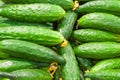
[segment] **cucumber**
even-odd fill
[[[3,59],[10,58],[10,55],[4,52],[3,53],[0,49],[0,59]]]
[[[120,31],[120,18],[114,15],[106,13],[89,13],[91,14],[87,14],[81,17],[78,21],[78,25],[83,28],[86,28],[97,29],[109,31],[114,33],[118,33],[119,35]]]
[[[0,27],[0,40],[7,39],[17,39],[24,40],[40,44],[47,45],[55,45],[63,43],[64,39],[64,38],[59,32],[48,29],[42,28],[40,27],[36,27],[32,26],[34,27],[30,26],[32,27],[26,26],[21,27],[23,26],[10,27],[12,26],[8,27]]]
[[[0,49],[6,53],[10,54],[11,55],[16,57],[20,57],[26,59],[39,62],[45,62],[49,63],[53,62],[57,62],[62,64],[66,62],[65,61],[64,58],[60,56],[55,52],[51,49],[40,45],[25,41],[18,40],[14,40],[8,39],[10,40],[4,40],[0,41]]]
[[[38,23],[40,24],[36,23],[33,23],[21,22],[16,21],[12,20],[11,20],[7,18],[0,17],[0,27],[7,27],[11,26],[12,27],[19,26],[23,27],[21,26],[27,26],[32,27],[30,26],[41,27],[51,29],[53,29],[52,25],[54,24],[50,23]]]
[[[79,6],[76,10],[76,12],[80,13],[84,12],[85,13],[100,12],[111,13],[111,14],[120,15],[119,12],[120,14],[120,1],[116,0],[99,0],[97,1],[90,1],[84,4]]]
[[[109,59],[100,61],[96,64],[94,65],[90,71],[93,72],[104,70],[113,69],[120,69],[120,58],[115,58],[113,59]]]
[[[10,3],[15,4],[26,4],[29,3],[27,4],[36,3],[47,3],[60,5],[62,7],[67,10],[73,8],[74,2],[73,4],[73,0],[1,0],[5,2],[5,3],[9,3],[10,5]]]
[[[0,72],[0,77],[7,78],[9,78],[11,80],[52,80],[52,78],[49,73],[42,70],[32,69],[20,69],[22,70],[17,70],[9,73],[5,72]]]
[[[80,80],[80,76],[78,64],[76,58],[74,54],[74,52],[70,44],[68,42],[68,45],[66,47],[62,48],[60,48],[60,52],[58,52],[62,55],[61,56],[65,58],[66,62],[66,64],[65,65],[61,65],[62,72],[62,76],[63,80]],[[73,73],[74,73],[74,74],[73,75]]]
[[[33,68],[42,67],[44,65],[45,67],[45,65],[47,66],[50,65],[46,63],[46,65],[44,62],[42,66],[42,63],[37,63],[30,61],[19,59],[6,59],[4,60],[0,60],[0,71],[9,72],[21,69],[26,69]]]
[[[120,35],[112,33],[105,31],[98,30],[94,29],[79,29],[81,30],[77,30],[73,31],[72,35],[72,39],[73,38],[76,40],[84,42],[98,42],[111,41],[119,42],[120,40]]]
[[[120,56],[120,43],[112,42],[90,42],[92,43],[88,43],[82,44],[78,46],[74,47],[74,51],[76,55],[77,56],[87,58],[102,59],[112,58]]]
[[[66,15],[64,17],[58,25],[58,28],[57,28],[60,33],[67,39],[69,38],[71,34],[75,23],[77,18],[77,13],[76,13],[72,11],[67,11]]]
[[[0,8],[0,16],[1,16],[12,19],[17,21],[30,22],[39,22],[37,23],[42,22],[52,22],[60,19],[63,18],[66,12],[61,7],[57,5],[47,4],[11,4],[4,6]]]
[[[94,72],[87,72],[85,75],[85,77],[91,78],[91,80],[120,80],[120,70],[116,69],[118,70],[114,69],[116,70],[106,70]]]
[[[93,66],[92,62],[88,59],[84,58],[77,57],[77,59],[80,65],[81,66],[86,70],[90,70]]]

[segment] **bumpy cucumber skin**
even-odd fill
[[[74,51],[77,56],[87,58],[91,58],[102,59],[111,58],[115,57],[120,56],[120,44],[115,42],[90,42],[92,43],[88,43],[82,44],[74,48]]]
[[[50,63],[52,62],[65,63],[65,62],[64,58],[60,56],[55,52],[51,49],[43,46],[28,42],[24,41],[16,40],[3,40],[1,41],[0,42],[0,49],[7,53],[7,51],[10,55],[20,57],[26,59],[35,61],[40,62],[46,62]]]
[[[92,29],[79,29],[81,30],[77,30],[73,31],[72,35],[72,39],[73,38],[76,40],[84,42],[99,42],[110,41],[114,41],[119,42],[120,40],[120,35],[112,33],[105,31],[98,30]]]
[[[73,4],[73,0],[22,0],[24,1],[18,0],[2,0],[6,3],[16,3],[14,4],[18,3],[16,4],[24,3],[22,4],[31,3],[29,4],[34,3],[48,3],[60,5],[62,7],[67,10],[73,8],[74,2]]]
[[[83,28],[87,28],[96,29],[104,30],[116,33],[120,33],[120,18],[114,15],[106,13],[89,13],[91,14],[87,14],[81,17],[78,21],[78,25]]]
[[[91,80],[120,80],[120,70],[116,69],[118,70],[114,69],[116,70],[105,70],[94,72],[87,72],[85,75],[85,77],[91,78]]]
[[[93,72],[99,71],[102,70],[115,69],[120,69],[120,58],[115,58],[113,59],[103,60],[94,65],[90,71]]]
[[[14,20],[26,22],[47,22],[51,21],[50,22],[58,20],[64,17],[64,16],[66,12],[61,7],[57,5],[47,4],[9,4],[11,5],[7,5],[1,8],[0,11],[0,16],[6,17]]]
[[[36,68],[37,67],[37,63],[35,63],[33,62],[20,59],[7,59],[3,60],[0,60],[0,71],[3,71],[8,72],[20,69],[24,69],[27,68],[25,69],[30,68]]]
[[[80,76],[79,69],[77,61],[75,57],[75,55],[72,48],[70,44],[68,42],[68,45],[66,47],[62,48],[60,48],[60,52],[61,56],[65,58],[66,62],[66,64],[61,66],[62,68],[62,76],[63,80],[80,80]],[[74,74],[73,75],[73,73],[74,73]]]
[[[1,40],[6,39],[17,39],[24,40],[37,43],[39,44],[50,45],[56,45],[62,43],[64,40],[64,38],[59,32],[48,29],[37,27],[35,27],[33,26],[34,27],[30,26],[32,27],[26,26],[17,26],[15,27],[0,27],[0,38]]]
[[[77,59],[79,63],[84,69],[89,70],[93,67],[93,65],[91,61],[89,59],[77,57]]]
[[[11,72],[12,77],[14,77],[14,80],[52,80],[52,78],[49,73],[42,70],[39,70],[35,69],[37,70],[33,69],[20,69],[22,70],[18,70]]]
[[[77,18],[77,13],[70,11],[68,11],[64,17],[58,25],[58,30],[67,40],[69,38],[71,34],[75,23]]]
[[[79,12],[91,13],[94,12],[104,12],[113,14],[120,15],[119,13],[120,11],[120,1],[115,0],[111,1],[113,0],[109,1],[111,0],[100,0],[96,1],[90,1],[78,7],[76,11]]]

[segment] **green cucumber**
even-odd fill
[[[68,42],[68,45],[66,47],[62,48],[60,48],[60,52],[58,52],[62,55],[61,56],[65,58],[66,62],[66,64],[65,65],[61,65],[62,72],[62,76],[63,80],[80,80],[80,76],[78,64],[73,50],[70,44]]]
[[[45,65],[47,66],[50,65],[46,63],[46,65],[44,62],[42,66],[42,63],[37,63],[30,61],[19,59],[6,59],[4,60],[0,60],[0,71],[9,72],[21,69],[25,69],[34,68],[45,66]]]
[[[48,29],[43,28],[39,27],[36,27],[32,26],[34,27],[30,26],[32,27],[26,26],[19,26],[13,27],[9,26],[11,27],[0,27],[0,40],[7,39],[17,39],[24,40],[37,43],[39,44],[48,45],[54,45],[61,44],[64,40],[64,38],[59,32]]]
[[[1,16],[12,19],[17,21],[30,22],[39,22],[37,23],[41,22],[45,22],[49,21],[47,22],[52,22],[60,19],[63,18],[66,12],[61,7],[57,5],[47,4],[10,4],[5,6],[4,6],[0,8],[0,16]]]
[[[113,69],[120,69],[120,58],[115,58],[113,59],[109,59],[100,61],[96,64],[94,65],[90,71],[93,72],[104,70]]]
[[[112,58],[120,56],[120,43],[112,42],[90,42],[92,43],[88,43],[82,44],[78,46],[74,47],[74,51],[76,55],[77,56],[86,58],[90,58],[101,59]]]
[[[41,24],[37,23],[33,23],[21,22],[16,21],[12,20],[11,20],[7,18],[0,17],[0,27],[7,27],[11,26],[12,27],[19,26],[23,27],[21,26],[27,26],[32,27],[30,26],[41,27],[51,29],[53,29],[52,25],[54,24],[50,23],[39,23]]]
[[[84,42],[98,42],[111,41],[120,42],[120,35],[112,33],[105,31],[98,30],[94,29],[79,29],[81,30],[77,30],[73,31],[72,35],[72,39],[73,38],[76,40]]]
[[[85,77],[91,78],[91,80],[120,80],[120,70],[116,69],[118,70],[114,69],[116,70],[105,70],[94,72],[87,72],[85,75]]]
[[[0,50],[0,59],[3,59],[10,58],[10,55]]]
[[[10,5],[10,3],[19,4],[25,4],[29,3],[27,4],[36,3],[46,3],[55,4],[59,5],[65,9],[68,9],[66,10],[73,8],[74,2],[73,4],[73,0],[1,0],[5,2],[5,3],[9,3]]]
[[[116,33],[120,33],[120,18],[114,15],[106,13],[89,13],[91,14],[87,14],[81,17],[78,21],[78,25],[83,28],[89,28],[104,30]]]
[[[84,58],[77,57],[77,59],[80,65],[81,66],[86,70],[90,70],[93,66],[92,62],[88,59]]]
[[[68,11],[64,17],[58,25],[58,30],[67,40],[69,38],[71,34],[75,23],[77,18],[77,13],[70,11]]]
[[[49,73],[42,70],[32,69],[20,69],[22,70],[17,70],[9,73],[5,72],[0,72],[0,77],[7,78],[9,78],[11,80],[52,80],[52,78]]]
[[[110,14],[120,15],[119,12],[120,14],[120,1],[114,0],[99,0],[97,1],[90,1],[84,4],[79,6],[76,10],[76,12],[82,13],[82,12],[86,13],[99,12],[112,13]]]
[[[0,49],[6,53],[10,54],[12,56],[19,57],[30,60],[40,62],[46,62],[50,63],[52,62],[65,63],[65,62],[64,58],[60,56],[55,52],[51,49],[37,44],[25,41],[17,40],[13,40],[9,39],[11,40],[4,40],[0,41]]]

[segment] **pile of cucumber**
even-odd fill
[[[0,1],[0,80],[120,80],[120,40],[120,0],[2,0],[3,2]]]

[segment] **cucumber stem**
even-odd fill
[[[74,4],[73,9],[71,10],[75,11],[79,6],[79,2],[77,1],[75,1]]]
[[[60,45],[60,47],[66,47],[67,45],[67,40],[65,38],[64,40]]]

